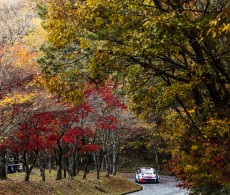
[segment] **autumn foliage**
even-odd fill
[[[99,114],[94,110],[92,104],[94,103],[92,99],[90,101],[91,95],[96,98],[95,94],[100,94],[102,103],[101,105],[101,109],[108,109],[112,110],[120,108],[124,109],[125,107],[112,93],[111,89],[107,88],[106,90],[106,85],[99,90],[95,88],[87,92],[86,100],[77,106],[73,106],[67,103],[57,103],[58,106],[62,105],[64,109],[41,111],[32,113],[32,115],[28,115],[26,119],[18,125],[12,131],[12,136],[8,135],[1,145],[6,147],[10,154],[16,157],[18,161],[22,162],[26,172],[25,180],[28,181],[30,174],[38,159],[40,164],[45,163],[45,158],[47,158],[48,153],[54,156],[56,160],[57,172],[57,179],[62,179],[62,167],[65,167],[71,178],[76,174],[76,163],[84,156],[88,156],[101,150],[102,150],[104,143],[98,140],[102,135],[97,134],[99,130],[107,131],[116,131],[118,122],[115,115],[114,117],[111,112],[109,115]],[[91,121],[90,116],[96,114],[97,120]],[[20,112],[14,111],[13,114],[16,115]]]
[[[42,25],[27,25],[26,18],[30,18],[23,5],[0,10],[0,24],[2,28],[0,35],[0,62],[1,66],[0,91],[0,136],[2,148],[0,157],[4,157],[6,150],[21,159],[25,167],[27,181],[34,163],[39,161],[39,166],[44,179],[44,169],[54,158],[57,171],[57,179],[63,178],[62,169],[71,178],[77,174],[79,168],[83,169],[85,178],[89,165],[93,162],[99,178],[101,164],[105,165],[106,175],[115,174],[120,145],[128,128],[124,128],[126,121],[123,111],[128,107],[143,121],[142,125],[147,127],[153,144],[146,143],[146,146],[154,148],[156,158],[163,149],[168,154],[163,165],[181,180],[180,186],[189,188],[193,194],[230,194],[230,182],[229,153],[230,149],[229,124],[230,103],[229,34],[230,30],[229,19],[230,6],[228,0],[217,1],[205,0],[184,1],[164,0],[119,0],[115,1],[93,0],[52,0],[39,2],[37,6]],[[0,177],[4,172],[4,158],[0,158]]]
[[[133,1],[106,1],[98,0],[76,1],[50,1],[45,22],[49,43],[53,47],[44,49],[44,56],[42,64],[46,75],[53,74],[47,65],[52,62],[52,68],[56,67],[55,61],[51,58],[58,53],[63,55],[67,50],[70,63],[73,59],[80,62],[74,69],[85,81],[97,84],[113,77],[123,88],[123,94],[127,95],[130,101],[129,108],[153,127],[153,137],[159,137],[164,140],[171,155],[172,165],[171,170],[183,181],[183,185],[190,188],[195,194],[229,194],[229,188],[229,102],[229,29],[229,1],[225,0],[221,1],[171,1],[163,0],[143,1],[139,0]],[[80,82],[79,78],[75,80],[76,84]],[[73,77],[70,73],[68,79]]]

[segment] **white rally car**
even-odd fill
[[[159,175],[157,173],[154,168],[148,167],[138,167],[137,171],[135,175],[135,181],[138,183],[159,183],[160,179]]]

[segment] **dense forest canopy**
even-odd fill
[[[192,188],[194,192],[201,191],[205,194],[218,193],[225,194],[229,189],[229,110],[229,87],[230,77],[229,54],[230,50],[229,43],[229,22],[230,2],[226,0],[181,0],[177,1],[171,0],[134,0],[110,1],[90,0],[82,1],[56,0],[50,2],[45,21],[45,27],[47,31],[50,48],[45,48],[46,56],[43,60],[43,70],[49,79],[57,75],[67,74],[66,67],[74,69],[78,75],[69,75],[67,85],[74,82],[80,90],[82,78],[87,82],[98,84],[107,78],[114,78],[123,88],[123,92],[131,100],[130,107],[138,115],[151,123],[156,123],[158,132],[168,143],[173,156],[172,170],[178,177],[184,181],[184,185]],[[60,65],[63,61],[71,63],[75,61],[74,65]],[[66,68],[60,72],[58,66]],[[59,59],[55,57],[60,51]]]
[[[114,106],[123,109],[123,99],[118,101],[109,90],[114,89],[114,93],[122,95],[128,103],[130,108],[145,124],[150,130],[156,153],[163,149],[170,153],[170,160],[166,164],[172,173],[176,175],[181,181],[181,186],[190,188],[193,194],[229,194],[230,190],[230,131],[229,127],[230,101],[230,4],[229,0],[105,0],[44,0],[38,2],[37,7],[43,29],[36,28],[37,36],[46,35],[46,41],[38,44],[41,49],[42,54],[37,54],[39,65],[39,76],[35,76],[37,84],[44,85],[49,92],[56,95],[58,102],[70,102],[76,110],[84,101],[93,99],[94,111],[97,106],[102,104],[93,98],[95,94],[101,94],[102,99],[109,108],[104,110],[101,120],[105,122],[111,120],[115,123],[117,117],[122,114],[115,109],[113,111]],[[9,42],[14,39],[6,38],[4,42],[0,42],[0,55],[6,54]],[[89,144],[97,144],[99,137],[92,138],[87,136]],[[102,131],[94,131],[102,135],[103,127],[95,125],[95,129],[101,129]],[[0,56],[0,63],[4,65],[7,58]],[[109,147],[104,140],[104,151],[110,151]],[[60,127],[60,132],[69,132]],[[93,93],[90,99],[88,93]],[[25,102],[19,102],[20,107]],[[1,113],[7,113],[2,108]],[[15,88],[21,92],[19,87]],[[8,127],[4,129],[8,132]],[[109,99],[106,95],[110,94]],[[105,127],[111,130],[109,126]],[[24,35],[28,35],[26,31]],[[107,86],[107,90],[103,89]]]
[[[37,15],[44,19],[47,12],[46,6],[41,3],[35,4],[31,0],[26,1],[11,1],[1,2],[0,11],[0,25],[1,29],[0,36],[0,151],[0,179],[7,179],[7,173],[17,172],[16,167],[20,163],[23,167],[25,175],[24,181],[29,181],[31,173],[35,167],[39,169],[42,180],[46,181],[45,169],[57,168],[56,180],[60,180],[68,174],[70,180],[79,173],[79,169],[84,172],[83,177],[85,179],[89,169],[89,164],[94,167],[97,173],[97,177],[99,180],[102,163],[105,167],[105,172],[107,177],[111,174],[116,175],[117,167],[117,161],[120,150],[120,143],[124,144],[127,133],[130,133],[131,124],[135,124],[135,119],[131,113],[126,108],[125,102],[119,95],[115,96],[112,91],[115,84],[112,80],[107,80],[105,85],[95,85],[88,83],[87,84],[81,76],[81,86],[79,86],[79,93],[74,93],[77,88],[73,81],[77,74],[80,75],[74,68],[75,61],[72,61],[67,55],[68,50],[62,51],[56,50],[57,54],[53,59],[60,57],[54,61],[60,74],[52,80],[50,76],[48,81],[44,76],[46,72],[40,68],[37,62],[38,57],[42,55],[42,48],[52,48],[45,45],[47,33],[41,25],[45,25]],[[55,92],[59,90],[59,94],[51,94]],[[70,52],[77,48],[73,46]],[[59,81],[59,86],[54,81]],[[63,96],[68,92],[69,96]]]

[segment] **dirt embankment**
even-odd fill
[[[37,171],[32,173],[30,182],[23,182],[24,177],[24,173],[9,174],[7,180],[3,181],[0,180],[0,195],[29,195],[33,194],[40,195],[52,195],[56,194],[63,195],[61,194],[68,195],[73,195],[78,194],[91,195],[114,194],[112,195],[124,194],[141,189],[141,187],[133,182],[126,179],[126,178],[119,174],[116,176],[105,177],[102,172],[100,179],[96,179],[96,174],[92,172],[87,175],[87,179],[82,180],[82,172],[72,180],[68,179],[63,179],[59,181],[55,181],[55,172],[51,173],[47,173],[46,180],[44,183],[39,176],[39,172]]]

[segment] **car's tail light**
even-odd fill
[[[146,179],[142,178],[141,177],[140,182],[145,182],[145,180]]]

